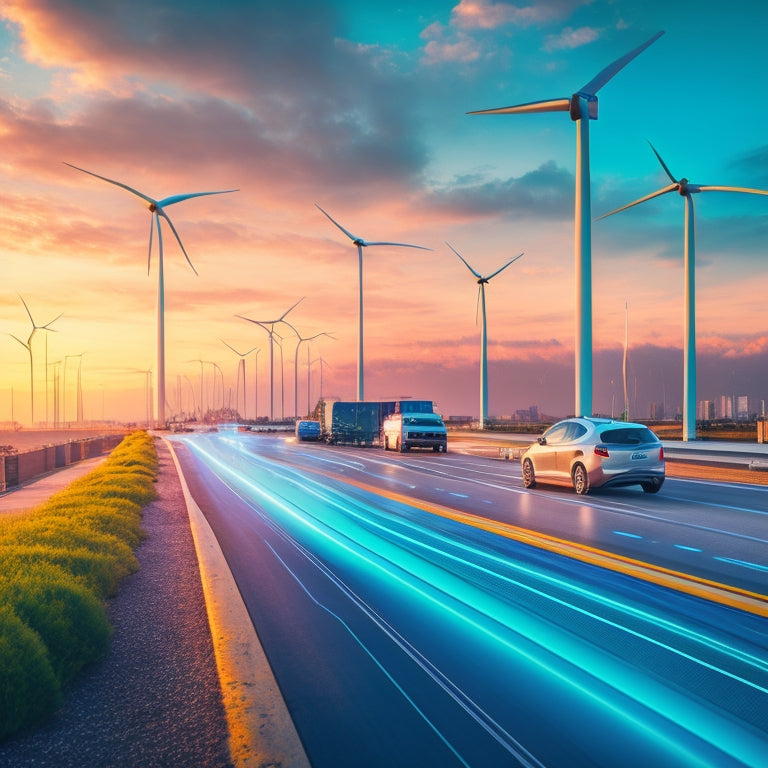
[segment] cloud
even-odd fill
[[[458,5],[453,8],[451,14],[451,24],[461,29],[495,29],[502,26],[511,25],[522,27],[545,23],[562,16],[565,9],[571,7],[574,3],[560,2],[539,2],[529,5],[520,6],[505,2],[493,3],[488,0],[461,0]]]
[[[511,218],[532,217],[548,220],[554,219],[558,220],[573,216],[573,200],[574,180],[571,174],[551,161],[543,164],[537,169],[517,178],[512,177],[505,180],[496,179],[472,184],[456,185],[429,193],[424,200],[424,204],[465,216],[494,216],[503,215]]]
[[[599,32],[597,29],[589,27],[583,27],[576,29],[567,26],[563,31],[556,35],[549,35],[545,38],[544,49],[549,52],[558,50],[569,49],[573,49],[592,42],[598,38]]]

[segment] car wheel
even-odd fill
[[[536,486],[535,473],[531,459],[525,459],[522,466],[522,472],[523,484],[525,488],[533,488]]]
[[[585,467],[581,464],[576,464],[572,472],[572,479],[574,488],[577,494],[582,495],[588,494],[590,489],[589,478]]]
[[[650,481],[641,483],[641,487],[645,493],[657,493],[663,485],[664,478],[656,478]]]

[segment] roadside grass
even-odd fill
[[[141,509],[154,498],[158,463],[153,438],[143,431],[128,435],[97,468],[29,512],[0,519],[0,742],[48,717],[60,706],[65,688],[85,666],[103,657],[112,635],[106,612],[105,600],[116,593],[120,580],[139,568],[133,551],[144,537],[141,527]]]

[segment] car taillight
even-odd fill
[[[663,446],[661,446],[659,452],[659,461],[663,461],[664,459],[664,451]]]
[[[603,458],[609,458],[609,452],[607,447],[601,445],[597,445],[594,449],[594,454]]]

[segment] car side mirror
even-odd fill
[[[541,445],[543,446],[547,444],[547,440],[546,439],[544,436],[541,436],[537,438],[537,442]]]

